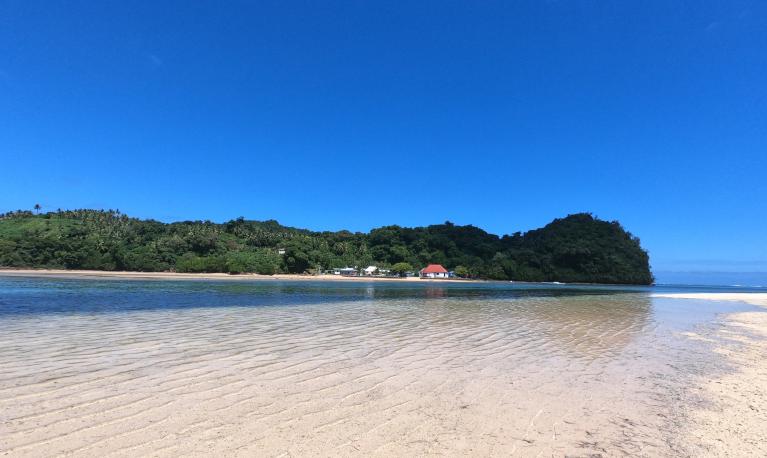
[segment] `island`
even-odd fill
[[[443,266],[451,278],[479,279],[509,281],[626,284],[645,285],[653,283],[648,254],[638,239],[615,221],[604,221],[588,213],[573,214],[555,220],[539,229],[499,236],[472,225],[457,225],[450,222],[422,227],[383,226],[367,233],[347,231],[321,232],[284,226],[273,220],[255,221],[239,218],[223,223],[204,221],[163,222],[133,218],[115,210],[63,210],[42,213],[22,210],[0,214],[0,269],[50,269],[151,272],[258,274],[264,275],[339,272],[346,268],[362,273],[371,265],[391,276],[418,275],[418,271],[430,265]]]

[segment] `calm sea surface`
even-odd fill
[[[628,454],[671,456],[696,453],[695,446],[683,441],[685,415],[706,402],[692,387],[730,368],[714,351],[720,314],[754,309],[745,304],[653,298],[651,292],[742,291],[736,288],[570,286],[499,283],[477,284],[243,281],[239,282],[36,279],[0,277],[0,452],[19,457],[70,454],[78,456],[297,455],[546,454]]]

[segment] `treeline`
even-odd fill
[[[451,223],[412,228],[385,226],[366,233],[338,232],[316,232],[283,226],[275,221],[251,221],[240,218],[221,224],[205,221],[192,221],[169,223],[132,218],[113,210],[73,210],[50,212],[37,215],[27,211],[18,211],[0,215],[0,267],[149,271],[256,273],[264,274],[313,272],[336,267],[377,265],[384,268],[407,262],[416,269],[435,262],[466,276],[499,280],[647,284],[653,281],[647,253],[641,248],[639,240],[623,229],[618,222],[605,222],[583,212],[556,220],[541,229],[499,237],[473,226],[458,226]]]

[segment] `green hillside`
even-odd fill
[[[131,218],[116,211],[74,210],[53,212],[37,215],[23,210],[0,215],[0,266],[22,268],[55,268],[104,270],[255,273],[299,273],[336,267],[377,265],[384,267],[410,265],[414,270],[431,263],[439,263],[461,275],[496,280],[647,284],[653,281],[647,253],[641,248],[639,240],[623,229],[619,223],[603,221],[583,212],[556,220],[540,229],[500,237],[473,226],[458,226],[451,223],[412,228],[385,226],[366,233],[338,232],[316,232],[283,226],[275,221],[249,221],[241,218],[221,224],[204,221],[192,221],[169,223]]]

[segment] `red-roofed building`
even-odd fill
[[[437,264],[430,264],[420,271],[420,278],[448,278],[449,275],[447,270],[441,265]]]

